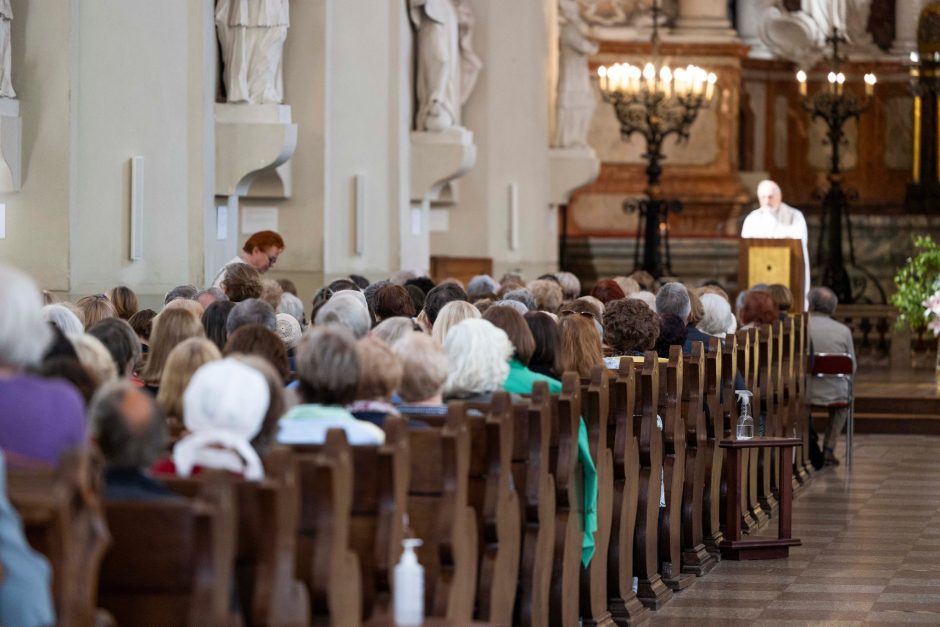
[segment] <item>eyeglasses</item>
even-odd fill
[[[562,317],[573,315],[579,315],[584,317],[588,317],[592,319],[597,319],[594,313],[583,311],[576,311],[568,309],[559,312],[559,315]]]
[[[274,256],[268,255],[267,257],[269,261],[269,265],[273,266],[277,261],[278,257],[279,256]]]

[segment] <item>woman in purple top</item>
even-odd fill
[[[37,365],[51,338],[51,331],[41,316],[42,298],[34,283],[24,274],[8,266],[0,265],[0,448],[7,452],[8,459],[19,456],[53,464],[57,463],[62,452],[85,442],[85,419],[83,402],[78,392],[71,385],[59,380],[45,380],[26,373],[24,369]]]

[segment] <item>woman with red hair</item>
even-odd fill
[[[779,315],[779,310],[773,299],[769,293],[764,291],[749,291],[746,296],[740,312],[740,316],[742,324],[742,328],[749,328],[766,324],[770,324],[777,320]]]
[[[622,289],[614,280],[608,279],[604,279],[597,282],[591,291],[590,295],[596,298],[606,305],[608,302],[625,298],[625,295]]]

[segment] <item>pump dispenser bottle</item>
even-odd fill
[[[738,440],[748,440],[754,438],[754,421],[751,413],[750,402],[751,392],[747,390],[735,390],[741,402],[741,405],[736,434]]]
[[[396,625],[403,626],[420,626],[424,619],[424,568],[419,564],[414,549],[422,544],[422,540],[410,538],[402,540],[403,550],[400,560],[394,571],[394,620]]]

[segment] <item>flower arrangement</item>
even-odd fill
[[[898,309],[897,328],[909,327],[915,333],[932,330],[936,336],[940,333],[940,246],[929,236],[915,237],[914,244],[917,251],[898,272],[894,279],[897,289],[890,299],[892,304]]]

